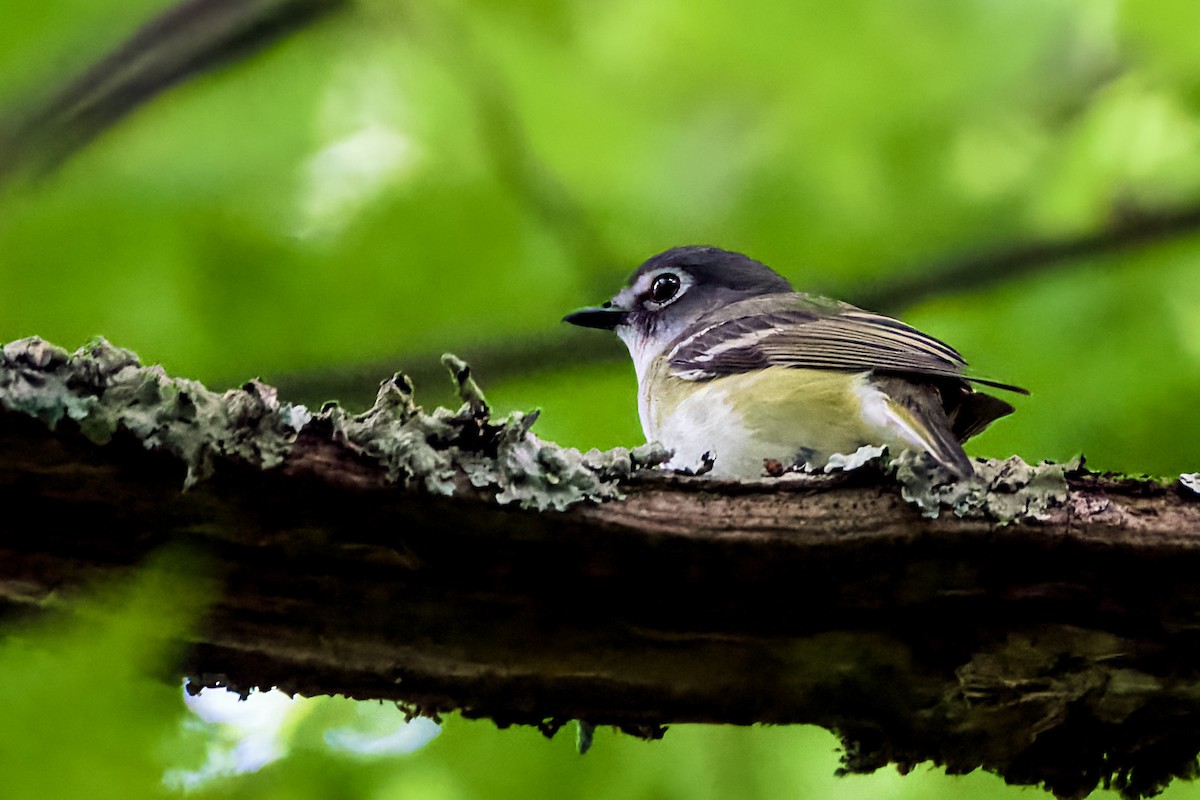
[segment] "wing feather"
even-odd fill
[[[772,366],[921,375],[970,381],[1023,393],[1021,388],[965,374],[966,363],[956,349],[893,318],[798,293],[752,299],[731,305],[700,321],[696,332],[679,340],[667,354],[673,375],[689,380],[706,380]]]

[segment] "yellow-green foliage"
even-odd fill
[[[97,334],[213,388],[382,360],[403,371],[409,356],[526,336],[554,339],[563,312],[608,296],[643,258],[675,244],[708,243],[750,252],[804,289],[848,298],[872,282],[1008,243],[1084,235],[1138,210],[1200,204],[1200,3],[1103,0],[867,0],[795,2],[367,0],[243,64],[181,86],[133,114],[44,179],[0,185],[0,342],[36,334],[72,347]],[[1165,474],[1196,471],[1200,442],[1200,235],[1192,233],[1149,247],[1069,260],[994,289],[948,295],[899,312],[910,323],[957,346],[979,372],[1031,388],[1016,412],[970,443],[972,455],[1062,460],[1083,451],[1094,468]],[[202,797],[835,797],[1028,796],[987,777],[887,776],[831,782],[833,738],[808,730],[672,729],[664,742],[644,744],[599,733],[594,751],[580,760],[566,742],[453,719],[441,737],[416,755],[360,762],[326,751],[314,732],[290,759],[199,791]],[[0,794],[6,797],[154,797],[163,769],[187,767],[197,754],[178,748],[179,689],[137,676],[155,636],[182,623],[156,614],[143,585],[104,623],[8,636],[0,650]],[[47,0],[6,5],[0,30],[0,120],[100,56],[164,3],[160,0]],[[640,444],[631,367],[560,364],[496,382],[478,360],[471,363],[497,411],[544,409],[534,433],[580,448]],[[1176,785],[1167,796],[1195,796],[1198,790]]]

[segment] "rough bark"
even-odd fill
[[[956,773],[984,767],[1015,783],[1042,785],[1061,796],[1081,796],[1109,780],[1129,797],[1151,794],[1175,776],[1195,776],[1200,732],[1200,498],[1187,486],[1059,470],[1063,490],[1020,499],[1040,478],[1001,464],[979,491],[1000,501],[972,505],[942,493],[943,507],[915,505],[912,478],[876,467],[820,477],[789,476],[743,484],[665,476],[637,464],[646,454],[580,455],[531,439],[527,423],[492,422],[464,370],[457,371],[467,402],[456,414],[422,415],[401,380],[386,384],[375,410],[353,419],[331,408],[307,421],[255,383],[221,398],[228,428],[202,452],[181,447],[169,431],[206,423],[204,388],[146,370],[102,342],[72,356],[29,340],[5,347],[0,380],[0,604],[25,613],[98,577],[122,573],[172,542],[206,554],[223,587],[178,669],[198,685],[277,686],[290,692],[396,699],[426,714],[450,711],[553,730],[571,718],[654,737],[669,723],[816,723],[846,740],[846,768],[856,772],[931,760]],[[525,465],[534,484],[567,474],[573,457],[623,493],[623,499],[544,502],[478,465],[479,457]],[[431,482],[415,474],[413,461],[392,462],[360,428],[398,409],[398,439],[435,419],[447,429],[422,435],[450,466]],[[90,401],[55,416],[28,399],[56,383]]]

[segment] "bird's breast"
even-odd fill
[[[873,422],[869,409],[879,392],[872,387],[869,374],[775,367],[703,381],[687,381],[671,376],[665,360],[651,366],[640,386],[639,408],[643,429],[648,441],[659,441],[675,451],[670,468],[696,468],[708,453],[713,457],[713,476],[752,478],[762,476],[764,459],[773,459],[787,465],[801,461],[820,466],[834,453],[850,454],[866,444],[890,444],[896,438]]]

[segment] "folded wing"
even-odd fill
[[[881,374],[928,376],[968,381],[1026,394],[1022,388],[966,374],[966,362],[954,348],[897,320],[845,304],[797,293],[747,300],[728,306],[702,320],[699,331],[677,342],[667,355],[673,374],[681,379],[701,381],[773,366],[848,371],[874,371]]]

